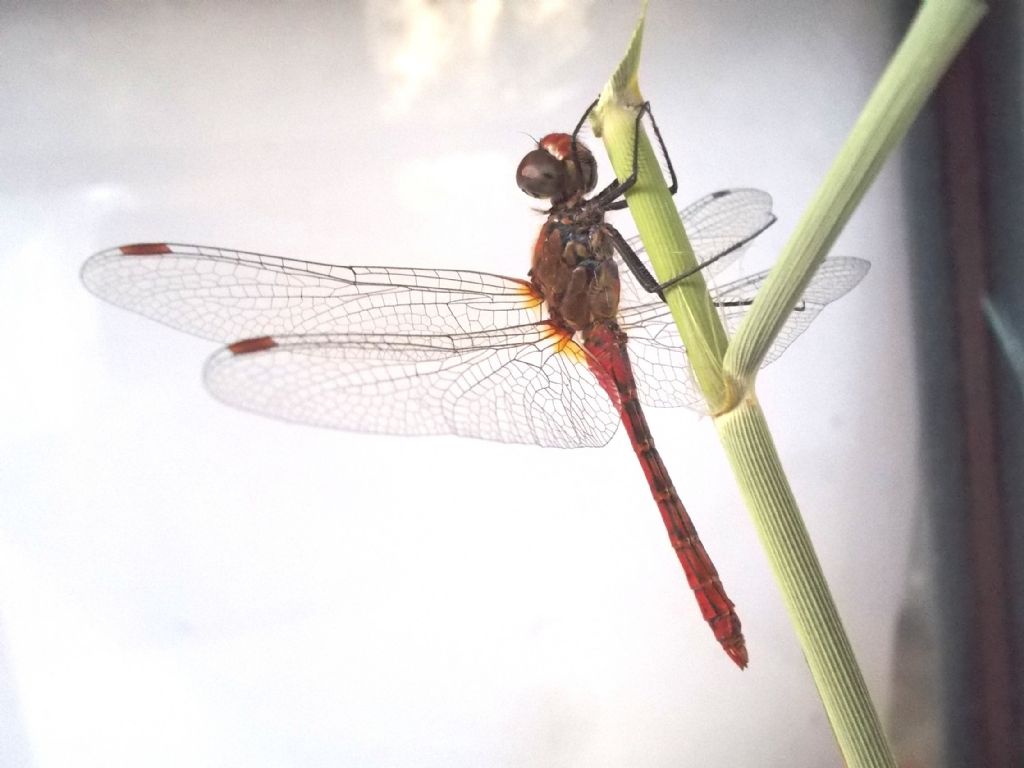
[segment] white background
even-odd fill
[[[659,447],[743,620],[752,666],[737,672],[702,622],[622,431],[605,449],[562,451],[445,437],[411,439],[332,432],[289,425],[230,410],[206,395],[198,374],[213,346],[103,304],[82,288],[76,271],[94,250],[137,241],[196,242],[341,263],[461,267],[524,276],[540,217],[514,185],[514,168],[536,135],[570,128],[618,63],[637,14],[632,3],[428,3],[6,4],[0,10],[0,309],[4,351],[0,384],[0,764],[40,766],[823,766],[841,762],[787,616],[709,420],[679,410],[648,413]],[[835,248],[874,262],[864,284],[827,311],[758,385],[779,448],[876,702],[887,712],[894,618],[904,589],[918,475],[900,165],[890,160]],[[774,194],[779,221],[743,261],[748,271],[770,265],[838,148],[896,43],[886,12],[873,4],[811,1],[652,4],[641,75],[680,174],[682,203],[723,186],[757,186]]]

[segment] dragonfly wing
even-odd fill
[[[623,310],[620,314],[619,323],[627,335],[627,346],[641,404],[651,407],[687,407],[704,413],[707,409],[668,306],[662,303]]]
[[[714,274],[734,262],[750,242],[777,220],[772,211],[772,197],[762,190],[741,188],[717,191],[703,197],[679,211],[698,264],[708,264],[706,269],[709,274]],[[659,302],[658,297],[645,291],[627,270],[623,270],[622,303],[624,307]],[[650,271],[655,274],[638,235],[627,241]]]
[[[354,332],[369,333],[459,333],[478,328],[498,328],[527,324],[541,319],[540,301],[525,281],[486,273],[456,270],[339,266],[211,247],[160,243],[124,246],[103,251],[91,257],[82,268],[82,280],[93,293],[108,301],[197,336],[223,342],[277,334]]]
[[[798,304],[790,314],[764,359],[763,366],[775,361],[803,333],[826,306],[846,294],[862,280],[870,268],[870,263],[862,259],[850,257],[832,257],[824,260],[805,289]],[[765,271],[724,285],[714,293],[715,302],[719,305],[725,327],[730,336],[737,330],[754,297],[767,278],[769,273]]]
[[[668,307],[662,303],[624,309],[620,314],[620,324],[628,336],[628,346],[642,404],[655,407],[685,406],[706,413],[706,407],[695,381]],[[824,261],[807,286],[798,304],[791,313],[769,350],[762,365],[775,361],[807,328],[824,307],[847,293],[863,279],[871,265],[865,260],[847,257],[833,257]],[[736,331],[751,302],[769,274],[765,271],[727,284],[714,291],[713,295],[727,331],[731,335]]]
[[[602,446],[613,436],[619,421],[617,411],[587,367],[579,346],[544,323],[496,331],[446,335],[368,334],[349,333],[269,336],[231,344],[214,354],[205,367],[206,385],[218,399],[237,407],[294,422],[348,430],[405,435],[452,434],[500,441],[561,447]]]

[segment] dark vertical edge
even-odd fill
[[[986,170],[984,201],[989,251],[989,298],[1019,338],[1024,338],[1024,103],[1024,7],[1018,2],[992,2],[989,16],[978,39],[981,85],[978,95]],[[1010,765],[1024,766],[1024,604],[1024,403],[1016,373],[1000,347],[992,345],[992,369],[995,383],[996,437],[999,491],[1005,524],[1008,569],[1006,601],[1010,656],[1006,679],[1010,692],[1008,715]]]
[[[1012,664],[1009,577],[1009,524],[1001,498],[993,346],[983,308],[990,280],[990,253],[986,204],[987,169],[983,107],[982,40],[974,39],[954,63],[937,92],[945,204],[943,210],[953,266],[953,293],[958,354],[958,367],[967,503],[967,547],[971,608],[966,617],[973,627],[969,660],[971,721],[980,766],[1016,766],[1012,683],[1015,676]]]
[[[995,3],[978,36],[952,66],[934,101],[912,130],[906,153],[911,264],[921,401],[922,505],[930,531],[933,588],[939,613],[934,631],[939,650],[935,671],[941,680],[943,756],[945,766],[976,765],[992,768],[1021,765],[1020,610],[1024,581],[1018,565],[1024,556],[1024,520],[1020,519],[1024,460],[1021,453],[1024,426],[1018,386],[994,344],[982,307],[986,296],[1005,312],[1018,330],[1024,328],[1024,204],[1022,200],[1020,9],[1016,3]],[[909,15],[918,5],[910,2],[901,9]],[[902,663],[898,644],[895,665]]]
[[[896,585],[904,593],[894,649],[892,701],[888,728],[900,763],[932,757],[940,761],[935,768],[954,768],[975,764],[970,712],[970,686],[967,662],[970,651],[970,628],[966,620],[970,604],[967,551],[966,480],[961,445],[960,396],[958,380],[951,253],[944,228],[940,137],[935,99],[929,102],[910,129],[902,153],[906,197],[908,254],[918,382],[921,495],[912,513],[920,524],[914,525],[911,566],[924,569],[925,590],[915,590],[913,575],[909,584]],[[916,0],[908,0],[894,6],[893,30],[904,30],[920,6]],[[927,680],[936,681],[937,690],[927,687]],[[943,743],[929,747],[929,741],[938,739]],[[929,752],[923,755],[916,752],[918,746]]]

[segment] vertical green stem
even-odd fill
[[[895,766],[879,717],[871,698],[777,453],[761,408],[754,398],[747,398],[732,410],[716,419],[716,426],[745,500],[801,642],[803,650],[840,748],[849,766]]]

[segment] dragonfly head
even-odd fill
[[[594,157],[588,148],[578,140],[574,143],[571,135],[555,133],[547,135],[538,142],[538,147],[527,154],[519,164],[516,175],[516,181],[521,190],[534,198],[549,199],[554,203],[563,202],[577,195],[589,193],[597,184],[597,166]]]

